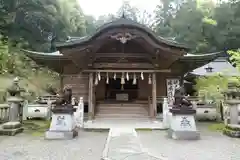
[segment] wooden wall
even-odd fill
[[[87,74],[79,74],[77,75],[67,75],[63,76],[63,83],[64,87],[66,85],[70,85],[72,87],[73,97],[77,98],[77,101],[81,95],[82,96],[85,104],[86,103],[88,102],[88,98],[89,82],[89,75]]]
[[[139,86],[138,94],[138,98],[141,100],[148,100],[149,95],[153,94],[152,93],[152,85],[150,84],[148,84],[148,74],[144,74],[144,80],[140,80],[139,78],[138,83],[138,88]]]
[[[87,73],[79,73],[81,74],[73,75],[67,75],[63,76],[63,86],[68,85],[72,86],[73,96],[77,98],[77,99],[81,96],[83,96],[85,104],[86,103],[88,103],[89,80],[89,74]],[[156,73],[157,92],[157,96],[167,96],[166,79],[169,78],[174,78],[179,77],[173,75],[169,73]],[[152,84],[148,84],[148,74],[144,74],[144,80],[138,80],[139,89],[138,94],[140,100],[147,100],[149,96],[152,96]],[[104,100],[105,96],[105,79],[101,79],[103,80],[99,81],[97,86],[94,85],[95,88],[96,100]],[[93,82],[94,84],[94,79]]]
[[[99,82],[97,86],[95,86],[96,88],[95,92],[96,91],[95,95],[96,93],[96,99],[97,101],[102,100],[106,99],[105,98],[105,94],[106,86],[105,88],[106,84],[106,80],[104,79],[103,79],[100,81]]]

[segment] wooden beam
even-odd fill
[[[98,68],[98,69],[102,68],[106,69],[104,68],[121,68],[125,69],[130,68],[148,69],[152,69],[155,67],[152,64],[148,63],[137,63],[131,62],[133,63],[95,63],[93,64],[93,68]]]
[[[171,73],[171,70],[170,69],[156,70],[125,70],[127,69],[123,70],[102,70],[96,69],[94,70],[84,70],[81,72],[91,72],[89,73],[94,72],[100,72],[104,73],[108,72],[113,73],[120,73],[124,72],[133,73],[142,73],[140,72],[147,73],[155,73],[153,72],[162,73]]]
[[[142,58],[149,57],[149,53],[96,53],[96,57],[111,57],[115,58],[122,57],[127,57]]]

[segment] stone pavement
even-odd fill
[[[48,141],[44,140],[43,137],[29,136],[30,135],[21,134],[14,137],[0,137],[0,160],[100,160],[108,134],[107,132],[83,132],[81,131],[76,139],[72,140]],[[180,141],[168,139],[165,131],[138,131],[139,138],[143,147],[154,156],[158,157],[163,155],[170,160],[240,160],[240,139],[234,139],[226,137],[219,133],[207,131],[206,127],[198,127],[201,132],[201,140],[195,141]]]
[[[41,137],[32,136],[21,134],[14,137],[0,137],[0,160],[100,160],[102,153],[108,133],[106,132],[79,132],[79,136],[75,139],[71,140],[65,140],[51,141],[45,140]]]
[[[162,155],[170,160],[240,160],[240,139],[235,139],[227,137],[218,132],[211,132],[206,129],[206,126],[201,126],[200,127],[198,123],[197,126],[200,131],[201,139],[196,141],[180,141],[176,140],[168,139],[165,132],[157,131],[148,132],[146,131],[138,132],[138,136],[140,137],[143,147],[154,156],[158,156]]]

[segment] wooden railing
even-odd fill
[[[9,105],[7,104],[0,104],[0,123],[3,123],[8,121],[9,119]]]

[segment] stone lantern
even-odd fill
[[[13,81],[12,85],[7,89],[7,93],[8,92],[10,96],[7,100],[10,106],[9,109],[9,122],[3,124],[1,128],[0,129],[0,134],[7,135],[14,135],[23,131],[23,128],[21,124],[22,120],[22,102],[24,101],[22,97],[21,96],[21,92],[24,92],[25,90],[19,86],[19,80],[17,76]]]
[[[224,134],[233,137],[240,137],[240,127],[239,123],[240,121],[239,117],[240,105],[240,89],[237,85],[233,83],[230,83],[229,82],[227,91],[224,93],[225,99],[224,104],[224,120],[225,128],[223,131]]]

